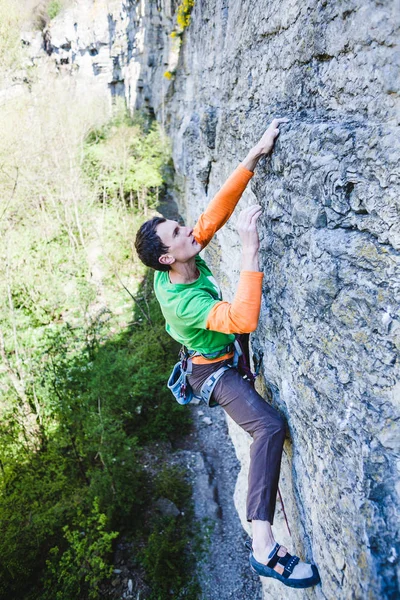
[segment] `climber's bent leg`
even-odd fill
[[[298,557],[290,555],[284,547],[275,543],[271,528],[273,522],[282,451],[285,435],[285,424],[283,419],[254,389],[249,383],[242,379],[236,369],[231,369],[224,374],[214,389],[213,398],[235,421],[253,437],[250,453],[249,483],[247,501],[247,520],[252,521],[253,535],[253,543],[250,555],[250,565],[258,575],[277,579],[287,586],[295,588],[304,588],[316,585],[320,581],[317,566],[302,562]],[[215,363],[208,365],[193,365],[193,372],[189,379],[195,393],[199,393],[202,383],[223,363]]]
[[[246,516],[248,521],[256,520],[267,521],[272,525],[274,516],[282,452],[285,435],[285,423],[280,414],[264,400],[247,381],[243,380],[237,371],[233,369],[226,373],[216,387],[213,397],[234,421],[252,436],[253,440],[250,449],[250,462],[248,478],[248,487]]]
[[[248,522],[254,520],[268,521],[272,526],[274,515],[282,452],[285,435],[285,422],[278,412],[267,403],[254,389],[249,382],[243,379],[235,369],[229,369],[218,382],[213,393],[213,399],[221,406],[233,420],[254,438],[250,450],[250,463],[248,481],[247,508],[246,514]],[[195,392],[201,387],[202,383],[221,363],[214,363],[210,365],[193,365],[193,372],[189,380]]]

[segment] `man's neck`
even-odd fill
[[[197,280],[199,276],[199,271],[196,265],[194,256],[194,258],[187,262],[183,263],[178,262],[174,262],[169,272],[169,276],[171,283],[178,284],[188,284],[193,282]]]

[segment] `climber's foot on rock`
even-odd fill
[[[299,579],[308,578],[313,576],[313,572],[311,566],[311,564],[300,561],[295,566],[292,573],[289,578]],[[276,541],[272,546],[264,550],[258,551],[254,547],[253,551],[253,555],[256,561],[262,564],[267,564],[270,559],[269,554],[275,549]],[[280,554],[278,550],[278,555]]]
[[[271,549],[257,550],[251,551],[249,559],[252,570],[260,576],[271,577],[280,581],[285,585],[295,588],[305,588],[315,585],[320,582],[318,571],[316,566],[311,564],[302,562],[297,556],[293,556],[288,553],[286,548],[276,543]]]

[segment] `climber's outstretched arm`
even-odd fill
[[[261,302],[263,272],[259,272],[258,256],[259,240],[256,226],[257,220],[261,213],[260,205],[254,205],[242,211],[239,217],[238,230],[242,244],[242,267],[238,287],[232,303],[222,301],[215,304],[210,311],[206,325],[207,329],[227,333],[250,333],[257,328]]]
[[[216,232],[227,222],[243,193],[248,183],[254,174],[253,172],[242,165],[239,165],[227,180],[208,205],[204,213],[201,214],[193,230],[193,234],[197,242],[204,248],[210,241]]]
[[[259,141],[250,151],[242,163],[238,166],[211,201],[205,211],[198,220],[193,230],[193,234],[197,242],[204,248],[209,242],[213,236],[227,221],[231,215],[243,193],[249,181],[254,174],[254,170],[261,157],[268,154],[272,151],[275,140],[279,133],[279,125],[287,121],[287,119],[274,119]]]

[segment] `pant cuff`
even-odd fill
[[[254,520],[267,521],[269,522],[272,527],[273,523],[273,515],[268,515],[265,513],[261,514],[252,515],[252,516],[247,515],[247,521],[250,522]]]

